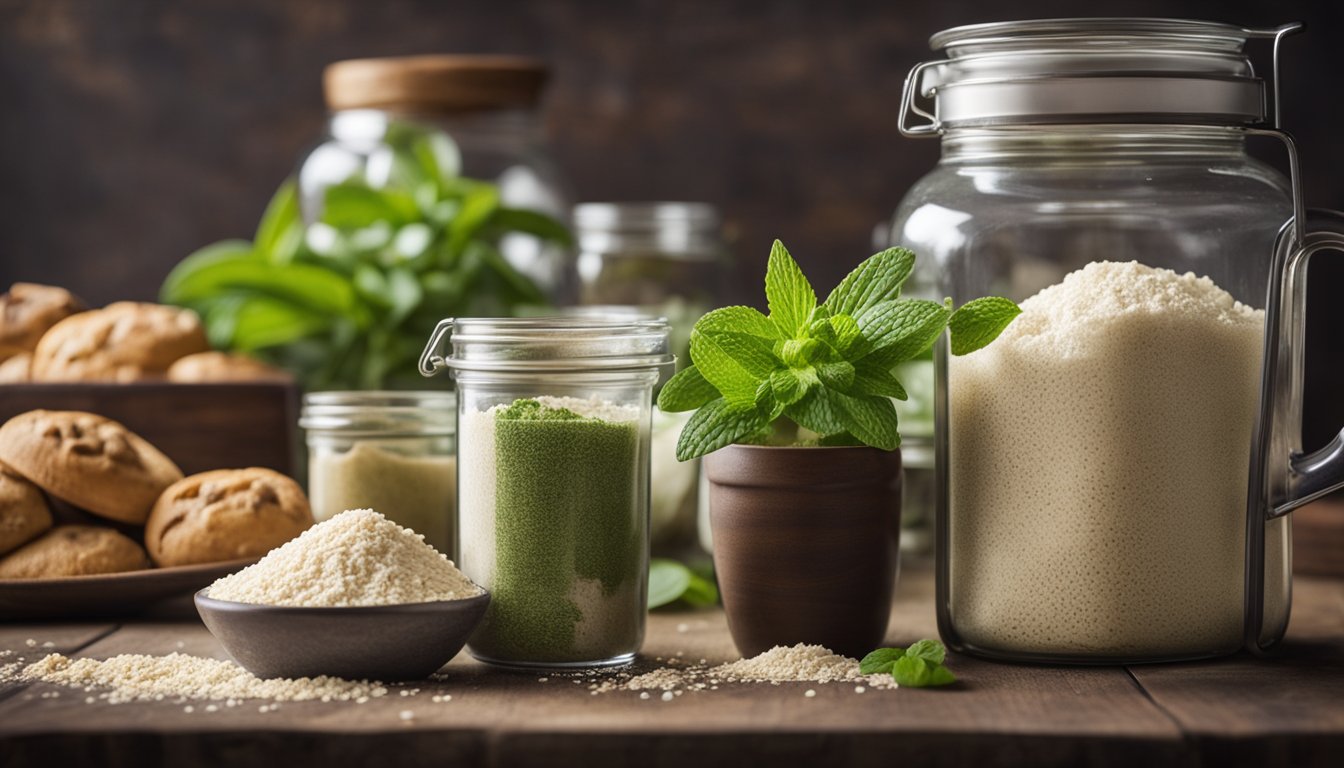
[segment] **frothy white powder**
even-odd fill
[[[997,341],[981,351],[951,360],[949,369],[951,478],[951,614],[962,641],[987,649],[1031,653],[1116,656],[1180,656],[1230,651],[1240,646],[1243,609],[1243,549],[1250,438],[1257,412],[1264,313],[1238,303],[1209,279],[1131,263],[1094,262],[1022,303],[1023,312]],[[1270,528],[1270,552],[1282,551],[1283,527]],[[1271,590],[1270,615],[1284,611],[1279,584]],[[1282,560],[1273,556],[1266,572],[1282,569]]]
[[[206,594],[215,599],[256,604],[317,607],[389,605],[463,599],[481,594],[483,590],[465,577],[448,558],[427,544],[421,535],[399,526],[373,510],[350,510],[315,525],[245,569],[214,582]]]

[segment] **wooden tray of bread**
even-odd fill
[[[154,601],[194,591],[255,560],[313,524],[308,502],[295,479],[297,391],[289,375],[253,360],[211,350],[199,320],[191,311],[153,304],[121,302],[90,311],[61,288],[18,283],[0,298],[0,567],[0,618],[101,616],[133,612]]]

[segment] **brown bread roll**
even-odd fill
[[[66,317],[84,311],[85,307],[81,301],[62,288],[37,284],[20,282],[13,284],[8,292],[0,296],[0,360],[18,353],[33,351],[46,331]]]
[[[184,383],[245,382],[254,381],[286,381],[292,377],[284,371],[248,357],[215,351],[191,354],[173,363],[168,370],[167,377],[170,381]]]
[[[95,414],[73,411],[49,411],[39,410],[18,415],[0,427],[0,459],[50,494],[89,512],[117,521],[138,525],[143,524],[160,493],[183,476],[174,463],[150,444],[117,422]]]
[[[59,526],[41,537],[0,559],[0,579],[48,578],[117,573],[148,568],[148,561],[140,545],[113,529],[93,526]]]
[[[198,317],[192,311],[148,303],[118,302],[103,309],[90,311],[66,318],[55,325],[42,337],[34,353],[32,375],[33,381],[113,381],[126,382],[163,377],[172,363],[187,355],[208,350],[209,345]]]
[[[0,461],[0,555],[11,551],[33,539],[52,527],[53,518],[45,498],[39,488]]]
[[[300,534],[314,523],[308,500],[299,485],[289,477],[264,467],[203,472],[186,478],[166,489],[155,505],[146,525],[145,542],[153,561],[161,567],[232,560],[260,556]]]

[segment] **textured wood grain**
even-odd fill
[[[889,766],[894,765],[1333,765],[1344,737],[1344,595],[1339,582],[1301,578],[1296,595],[1294,623],[1283,656],[1269,660],[1237,658],[1194,664],[1131,668],[1059,668],[1004,665],[958,656],[949,661],[964,682],[953,690],[854,690],[852,686],[803,684],[730,686],[662,701],[656,693],[646,700],[631,691],[592,695],[588,679],[497,672],[462,656],[450,663],[444,682],[418,684],[415,695],[393,695],[364,703],[284,703],[277,712],[259,713],[255,702],[206,714],[199,702],[189,715],[174,701],[115,706],[84,704],[83,694],[41,699],[50,686],[35,686],[0,703],[0,759],[6,766],[49,765],[81,761],[112,765],[242,765],[263,759],[302,765],[364,764],[391,756],[408,765],[452,764],[598,766],[627,764],[725,766],[748,764]],[[653,615],[645,651],[649,657],[720,661],[735,657],[721,611]],[[96,658],[124,652],[165,653],[174,651],[223,658],[223,651],[199,624],[174,621],[129,624],[79,652]],[[929,569],[907,567],[894,608],[889,643],[901,645],[934,632]],[[442,693],[454,696],[451,702],[432,702]]]
[[[1281,650],[1266,660],[1244,655],[1229,659],[1192,663],[1133,667],[1132,674],[1156,704],[1172,717],[1198,748],[1217,765],[1275,766],[1338,765],[1344,758],[1344,581],[1300,578],[1296,580],[1293,612],[1289,632]]]

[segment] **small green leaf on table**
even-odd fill
[[[665,606],[680,600],[693,607],[702,607],[716,604],[718,600],[718,591],[712,580],[694,572],[690,568],[675,560],[654,557],[650,562],[648,600],[649,609]]]

